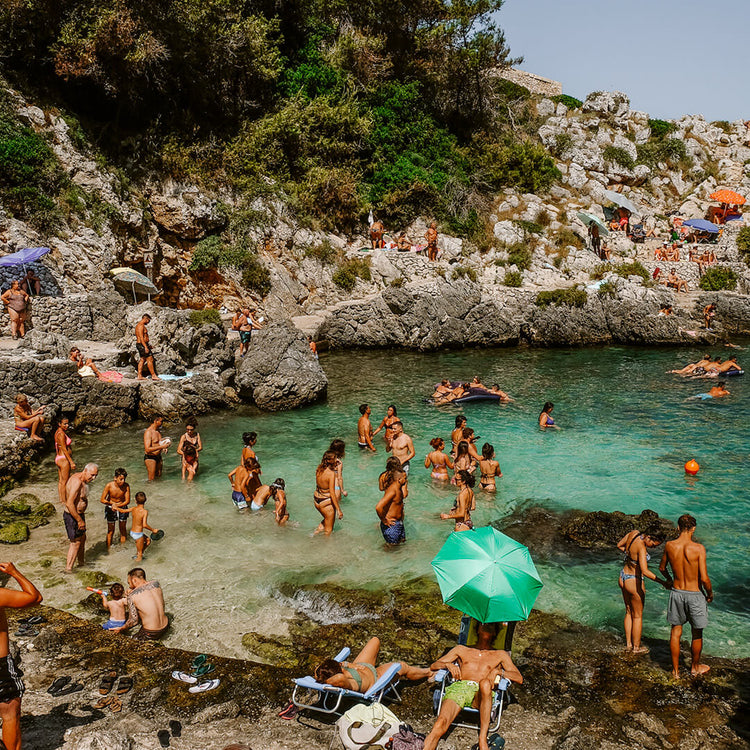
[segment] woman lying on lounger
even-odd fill
[[[334,659],[327,659],[314,670],[314,677],[318,682],[363,693],[370,689],[381,676],[394,664],[400,664],[399,677],[413,682],[430,676],[434,673],[428,668],[413,667],[403,662],[388,662],[375,666],[379,655],[380,641],[377,637],[372,637],[352,662],[339,662]]]

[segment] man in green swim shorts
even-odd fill
[[[462,710],[469,707],[478,708],[480,713],[479,750],[488,750],[487,736],[491,717],[492,701],[492,690],[496,677],[500,676],[520,684],[524,681],[522,676],[512,661],[509,652],[500,650],[483,650],[462,646],[457,646],[429,667],[434,671],[446,668],[455,680],[446,690],[440,712],[435,723],[424,744],[424,750],[435,750],[438,743]]]

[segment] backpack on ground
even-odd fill
[[[414,732],[411,725],[401,724],[398,733],[394,734],[391,740],[390,750],[423,750],[425,735]]]
[[[342,715],[336,722],[337,734],[346,750],[384,750],[391,737],[399,731],[400,721],[389,709],[378,702],[369,704],[361,703],[355,705]]]

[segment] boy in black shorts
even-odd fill
[[[124,468],[117,468],[114,473],[114,479],[105,485],[100,501],[105,507],[105,517],[108,527],[106,542],[108,552],[113,540],[115,524],[119,522],[120,544],[125,544],[127,537],[127,522],[128,516],[127,511],[130,501],[130,485],[126,482],[127,472]]]

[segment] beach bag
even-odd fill
[[[346,750],[383,750],[391,737],[399,731],[400,721],[388,708],[377,702],[370,704],[360,703],[355,705],[342,715],[336,722],[338,736]]]
[[[391,738],[391,746],[390,750],[423,750],[425,735],[419,733],[415,733],[410,725],[401,724],[398,733]]]

